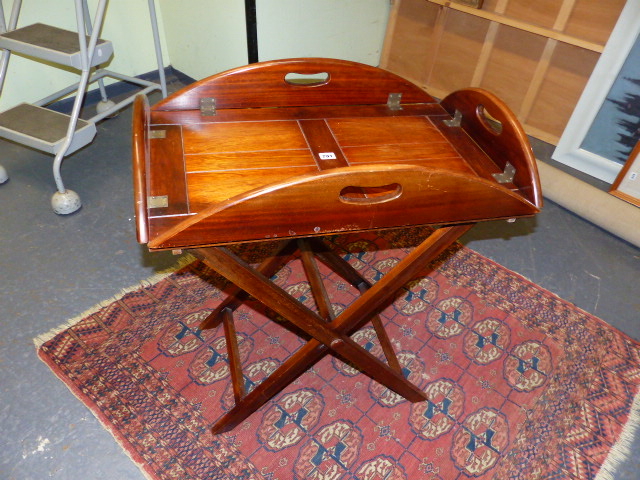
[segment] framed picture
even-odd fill
[[[640,207],[640,141],[635,146],[628,160],[618,175],[610,190],[611,194],[636,206]]]
[[[640,137],[640,3],[636,0],[628,0],[617,22],[552,156],[553,159],[609,183],[613,183]]]

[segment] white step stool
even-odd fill
[[[96,135],[96,123],[130,104],[138,93],[147,94],[155,90],[161,90],[163,97],[167,95],[154,0],[148,0],[149,10],[160,79],[159,84],[99,68],[115,54],[111,41],[98,38],[103,22],[108,0],[99,0],[94,19],[90,18],[87,0],[75,0],[77,31],[75,32],[40,23],[16,28],[22,0],[14,0],[8,27],[5,21],[3,4],[0,0],[0,47],[2,54],[0,61],[0,91],[6,77],[8,63],[11,51],[61,66],[79,70],[80,78],[78,82],[31,104],[20,104],[0,114],[0,138],[4,138],[54,155],[53,173],[57,191],[52,198],[52,207],[55,213],[62,214],[73,213],[81,207],[80,197],[73,191],[65,188],[60,173],[63,158],[90,143]],[[105,76],[135,84],[144,88],[116,104],[108,98],[102,81]],[[98,82],[102,100],[97,107],[97,115],[85,120],[78,118],[89,83]],[[76,93],[71,115],[55,112],[43,107],[73,92]],[[0,185],[9,179],[5,169],[0,165]]]

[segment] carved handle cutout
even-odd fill
[[[316,86],[323,85],[329,82],[330,76],[329,72],[321,72],[317,73],[305,74],[293,72],[286,74],[284,79],[286,83],[290,85],[297,86]]]
[[[488,131],[496,135],[500,135],[502,133],[503,127],[502,123],[488,112],[484,105],[478,105],[476,111],[477,115],[481,122]]]
[[[402,192],[402,186],[397,183],[387,185],[370,187],[362,186],[349,186],[342,189],[340,193],[339,198],[343,203],[352,204],[369,205],[383,203],[393,200],[401,196]]]

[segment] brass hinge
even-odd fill
[[[150,139],[162,139],[166,138],[166,130],[162,129],[156,129],[154,130],[150,130],[150,134],[149,135]]]
[[[462,118],[462,113],[458,110],[456,110],[453,118],[449,120],[444,120],[443,122],[446,126],[451,127],[460,127]]]
[[[216,116],[216,99],[209,97],[204,97],[200,99],[200,110],[202,116]]]
[[[167,195],[163,195],[161,196],[151,196],[147,197],[147,207],[150,208],[167,208],[168,206],[168,197]]]
[[[499,183],[512,183],[516,172],[516,170],[514,166],[508,162],[506,162],[503,173],[496,173],[492,174],[495,180]]]
[[[390,110],[402,110],[402,108],[400,104],[402,95],[402,93],[389,93],[388,98],[387,105]]]

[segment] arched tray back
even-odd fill
[[[152,110],[162,111],[199,109],[203,98],[214,98],[216,108],[242,108],[339,105],[366,105],[387,104],[390,92],[402,94],[402,103],[436,103],[432,97],[408,81],[392,73],[363,64],[344,60],[317,58],[301,58],[258,63],[237,68],[207,78],[190,85],[155,105]],[[309,80],[300,77],[309,76]]]

